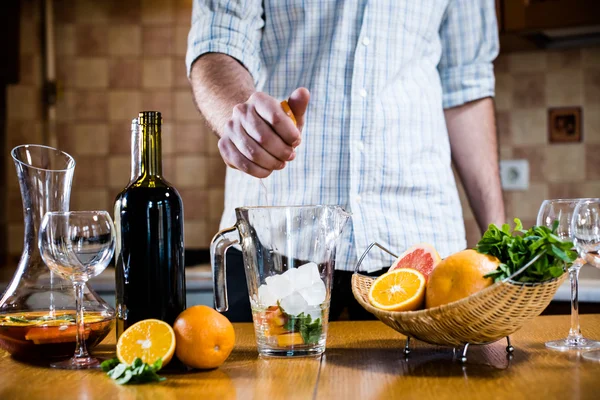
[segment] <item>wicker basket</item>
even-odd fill
[[[362,275],[355,271],[352,280],[352,288],[354,296],[363,307],[387,325],[410,338],[414,338],[431,344],[443,346],[467,346],[471,344],[488,344],[508,336],[520,329],[523,325],[540,314],[547,306],[566,277],[566,272],[561,277],[541,283],[520,283],[510,280],[523,271],[537,259],[536,257],[509,279],[497,283],[471,296],[449,304],[424,310],[407,312],[392,312],[380,310],[372,306],[368,299],[369,290],[375,278]],[[357,271],[363,259],[373,246],[377,246],[390,254],[395,255],[375,242],[367,250],[357,265]],[[509,341],[508,351],[513,351]]]

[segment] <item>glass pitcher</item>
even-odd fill
[[[39,145],[23,145],[14,148],[11,153],[16,167],[23,202],[25,233],[23,251],[15,273],[0,300],[0,347],[18,358],[41,358],[68,357],[72,354],[76,339],[75,310],[75,301],[72,284],[67,280],[51,272],[42,259],[37,245],[38,227],[45,213],[49,211],[68,211],[72,181],[75,165],[74,159],[68,154],[53,148]],[[114,322],[114,310],[86,284],[83,306],[85,310],[85,337],[87,345],[91,347],[97,344],[108,334]]]
[[[216,234],[211,244],[211,258],[216,309],[227,312],[228,304],[226,288],[225,253],[231,245],[241,244],[248,288],[259,354],[267,356],[296,356],[315,355],[324,353],[337,241],[350,215],[338,206],[299,206],[295,207],[244,207],[236,209],[237,224]]]

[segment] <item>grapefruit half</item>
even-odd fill
[[[432,245],[425,243],[421,243],[413,246],[408,249],[401,255],[397,258],[391,267],[390,271],[401,268],[411,268],[420,272],[427,279],[436,266],[441,260],[440,256]]]

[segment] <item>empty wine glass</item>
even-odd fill
[[[115,243],[115,230],[110,215],[105,211],[81,211],[79,212],[49,212],[45,214],[41,224],[38,238],[38,245],[43,260],[52,271],[72,281],[74,287],[76,302],[76,319],[77,329],[75,354],[71,359],[51,364],[52,368],[69,369],[78,369],[99,368],[100,361],[90,356],[86,347],[83,302],[84,287],[87,280],[101,273],[108,265],[114,253]]]
[[[598,256],[600,249],[600,199],[586,199],[579,202],[574,210],[571,227],[574,244],[581,258],[587,261],[590,260],[594,263]],[[600,361],[600,351],[599,350],[583,353],[584,358],[595,361]]]
[[[571,289],[571,327],[567,339],[545,342],[546,347],[556,350],[564,351],[567,350],[586,350],[600,346],[600,342],[595,341],[585,338],[581,333],[578,309],[578,280],[580,268],[586,263],[579,257],[568,270],[569,274]],[[539,211],[537,219],[537,225],[552,228],[557,222],[556,235],[565,240],[573,240],[571,228],[571,223],[575,208],[581,199],[556,199],[554,200],[545,200],[542,204]]]

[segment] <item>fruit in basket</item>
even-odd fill
[[[453,302],[469,296],[491,285],[494,280],[483,276],[497,269],[500,262],[497,258],[489,255],[481,254],[474,250],[470,249],[452,254],[438,264],[431,274],[427,283],[426,294],[426,308],[435,307]]]
[[[410,268],[415,269],[422,273],[427,280],[432,271],[441,260],[440,256],[432,245],[425,243],[422,243],[412,246],[396,259],[389,271],[401,268]]]
[[[177,318],[173,326],[177,342],[175,353],[178,359],[187,366],[200,369],[210,369],[219,367],[228,357],[233,349],[235,341],[235,334],[233,326],[227,318],[211,308],[203,305],[198,305],[185,309]]]
[[[422,307],[425,294],[426,277],[420,272],[411,268],[399,268],[388,272],[375,280],[371,286],[369,293],[369,301],[375,307],[382,310],[391,311],[413,311]]]
[[[155,319],[148,319],[137,322],[126,329],[119,338],[116,348],[117,357],[121,363],[131,365],[136,358],[140,358],[143,363],[153,364],[160,358],[163,366],[168,364],[174,354],[176,339],[173,330],[170,325],[162,321]]]

